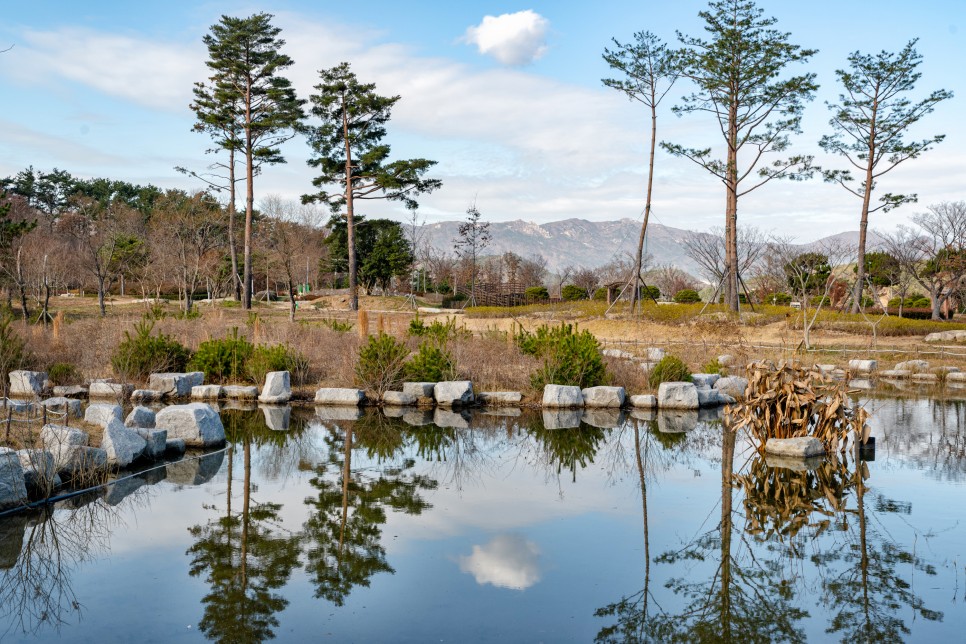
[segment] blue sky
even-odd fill
[[[203,36],[222,14],[274,13],[295,63],[289,74],[302,94],[308,95],[318,70],[348,59],[361,79],[376,82],[381,93],[402,95],[387,138],[397,155],[434,158],[445,188],[423,200],[420,214],[429,222],[459,218],[474,198],[487,219],[543,222],[573,217],[602,220],[641,216],[647,131],[644,112],[599,83],[610,72],[599,56],[612,36],[627,41],[634,31],[650,30],[673,42],[675,30],[696,34],[702,29],[697,14],[707,3],[695,1],[529,2],[291,2],[229,3],[39,2],[5,2],[0,47],[15,46],[0,56],[0,79],[5,89],[0,108],[0,175],[11,174],[28,165],[63,168],[81,176],[108,176],[166,186],[198,187],[173,171],[173,166],[205,167],[205,137],[191,132],[190,94],[192,83],[205,79]],[[796,151],[815,152],[828,119],[824,101],[836,98],[834,71],[851,51],[897,50],[916,36],[923,56],[921,93],[942,87],[957,95],[922,122],[918,135],[947,134],[946,141],[922,158],[902,166],[880,184],[883,192],[919,192],[920,202],[876,218],[872,226],[889,230],[932,202],[966,199],[966,126],[962,118],[966,89],[966,3],[957,1],[877,2],[871,15],[867,1],[847,0],[798,3],[764,0],[758,3],[798,45],[820,49],[807,68],[817,73],[823,89],[807,110],[803,133],[795,142]],[[774,183],[742,200],[738,221],[806,240],[857,227],[859,200],[817,180],[800,184]],[[723,188],[690,162],[658,156],[654,215],[664,224],[700,230],[722,225]],[[310,189],[307,146],[299,139],[285,145],[286,165],[267,168],[256,184],[256,197],[274,193],[293,199]],[[660,138],[700,145],[717,144],[714,124],[699,119],[674,117],[668,109],[687,88],[673,89],[659,122]],[[395,207],[374,206],[370,212],[405,218]]]

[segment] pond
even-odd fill
[[[527,412],[436,414],[411,411],[400,417],[322,408],[222,411],[230,447],[141,473],[103,490],[59,502],[53,510],[0,518],[0,640],[5,641],[265,641],[604,641],[947,641],[961,638],[966,620],[966,402],[867,398],[877,443],[874,461],[798,465],[763,462],[741,435],[728,434],[714,417],[589,414],[574,428],[575,418]]]

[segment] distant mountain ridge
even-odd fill
[[[547,261],[548,270],[555,272],[566,266],[599,267],[623,255],[632,255],[636,250],[641,222],[630,219],[595,222],[574,218],[542,224],[517,220],[502,222],[490,222],[491,242],[483,252],[487,255],[497,255],[508,251],[526,257],[536,254],[542,255]],[[652,256],[651,266],[670,264],[697,276],[702,275],[699,267],[687,256],[683,242],[690,231],[651,222],[648,227],[646,252]],[[458,236],[459,221],[448,221],[423,225],[422,232],[426,241],[441,250],[452,250],[454,241]],[[803,248],[818,247],[824,241],[831,238],[844,243],[857,244],[858,231],[851,231],[835,234],[809,244],[803,244]],[[869,232],[869,250],[878,245],[879,239],[873,232]]]

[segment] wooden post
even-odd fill
[[[385,333],[385,322],[383,314],[379,313],[377,317],[377,332],[380,336]]]
[[[360,309],[357,315],[357,329],[360,340],[365,341],[368,336],[368,314],[366,310]]]

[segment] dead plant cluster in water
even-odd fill
[[[776,365],[770,362],[756,362],[748,366],[749,383],[744,402],[726,409],[725,418],[733,430],[746,429],[757,444],[760,453],[768,439],[777,438],[813,437],[822,441],[827,452],[845,451],[850,435],[864,443],[867,439],[869,430],[865,422],[869,414],[864,408],[852,405],[845,383],[831,381],[816,370],[802,368],[782,361]]]

